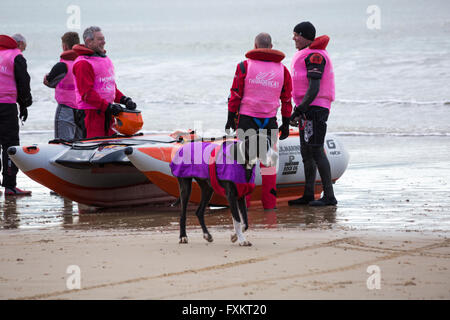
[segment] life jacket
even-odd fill
[[[302,101],[309,87],[309,82],[307,76],[307,70],[305,60],[311,53],[319,53],[325,58],[326,62],[320,85],[320,90],[316,97],[310,105],[318,106],[330,109],[331,105],[331,102],[335,100],[335,89],[333,65],[327,51],[325,49],[329,41],[329,37],[325,35],[315,39],[308,48],[303,49],[296,52],[292,60],[291,65],[292,84],[293,88],[292,93],[293,99],[296,105],[299,105]]]
[[[104,57],[88,55],[94,53],[93,51],[81,45],[75,45],[73,48],[75,52],[79,54],[79,55],[74,62],[74,65],[80,61],[87,61],[92,67],[95,75],[93,88],[99,95],[102,98],[109,103],[113,103],[115,98],[116,89],[114,68],[111,60],[106,56]],[[82,97],[79,92],[75,82],[76,105],[78,109],[98,109],[98,108],[89,104],[82,100]]]
[[[260,118],[271,118],[276,116],[280,103],[280,96],[284,81],[284,66],[280,61],[284,58],[284,54],[278,50],[268,49],[254,49],[246,53],[248,64],[248,68],[246,73],[244,89],[240,107],[239,113],[253,117]]]
[[[55,89],[55,98],[58,103],[77,109],[76,97],[75,90],[75,81],[72,69],[73,69],[74,60],[78,57],[75,51],[71,50],[67,50],[62,53],[60,57],[60,61],[66,64],[68,70],[65,76],[58,84]]]
[[[17,89],[14,72],[14,60],[16,56],[21,54],[21,51],[17,47],[17,42],[12,38],[8,36],[4,35],[0,35],[0,103],[16,103],[17,99]]]
[[[188,177],[195,178],[209,179],[214,190],[217,194],[226,197],[224,188],[220,186],[219,181],[230,181],[234,183],[237,189],[239,198],[252,192],[255,186],[255,169],[253,168],[251,177],[249,181],[246,180],[246,174],[244,166],[240,164],[235,160],[230,157],[232,148],[237,141],[229,141],[218,145],[206,142],[195,142],[186,144],[177,151],[170,164],[171,171],[174,176],[184,178]]]

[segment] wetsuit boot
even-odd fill
[[[306,205],[310,203],[310,202],[314,200],[314,192],[316,173],[317,168],[311,153],[310,147],[306,146],[305,147],[301,146],[301,152],[303,159],[305,178],[305,187],[303,196],[297,199],[288,201],[288,205]]]
[[[30,191],[23,190],[16,187],[5,187],[5,196],[26,196],[31,195],[32,192]]]
[[[330,165],[325,153],[324,149],[321,147],[315,147],[313,153],[316,164],[321,178],[324,192],[323,197],[318,200],[312,201],[308,204],[311,206],[333,206],[337,204],[337,201],[334,195],[334,192],[332,184],[331,172]]]

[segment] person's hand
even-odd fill
[[[294,127],[298,127],[298,123],[300,118],[300,114],[295,112],[295,108],[294,111],[290,118],[289,119],[289,124]]]
[[[125,105],[127,109],[134,110],[135,110],[137,106],[135,102],[133,102],[133,101],[130,97],[122,96],[121,100],[120,98],[120,103]]]
[[[228,111],[228,117],[227,122],[225,126],[225,130],[227,134],[230,134],[230,128],[235,131],[236,129],[236,124],[235,120],[236,116],[236,112],[234,112]]]
[[[119,104],[109,104],[108,109],[108,110],[112,115],[117,116],[121,111],[122,113],[123,109],[121,105]]]
[[[47,76],[48,75],[47,73],[44,77],[43,82],[44,85],[49,86],[49,81],[48,83]]]
[[[279,130],[281,133],[279,140],[283,140],[289,137],[290,131],[289,133],[289,128],[290,118],[288,117],[283,117],[282,120],[282,124],[279,128]]]
[[[19,118],[22,122],[25,122],[27,120],[28,116],[28,112],[27,107],[20,107],[20,111]]]
[[[298,127],[298,123],[300,118],[303,114],[305,114],[308,109],[308,107],[303,105],[301,105],[294,108],[294,111],[291,116],[289,122],[291,126]]]

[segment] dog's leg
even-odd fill
[[[175,207],[179,205],[180,203],[180,198],[177,198],[174,202],[170,204],[170,207]]]
[[[239,242],[240,246],[251,246],[251,243],[248,241],[246,239],[242,232],[242,227],[241,223],[244,223],[240,218],[238,202],[237,196],[237,192],[235,186],[230,183],[226,182],[224,185],[232,216],[233,220],[234,230],[235,228],[235,234],[231,236],[231,241],[234,242],[236,241],[236,237]]]
[[[236,237],[239,242],[239,245],[242,246],[251,246],[252,244],[248,241],[246,239],[242,231],[243,227],[241,223],[235,220],[233,216],[233,223],[235,231],[235,235],[234,233],[231,237],[231,241],[234,242],[236,241]]]
[[[202,179],[196,179],[198,178],[194,179],[196,180],[201,189],[201,201],[199,206],[196,212],[199,222],[202,228],[203,234],[203,238],[209,242],[213,242],[213,238],[209,232],[206,226],[204,219],[204,213],[207,206],[208,205],[213,193],[213,189],[209,186],[206,180]]]
[[[186,214],[188,202],[191,193],[192,179],[193,178],[178,178],[179,187],[180,191],[181,213],[180,218],[180,238],[179,243],[188,243],[188,240],[186,232]]]
[[[238,198],[239,212],[241,220],[242,227],[243,227],[242,231],[245,232],[248,228],[248,212],[246,202],[246,197],[244,196],[239,199]]]
[[[238,199],[238,203],[239,215],[241,223],[241,228],[242,232],[245,232],[248,228],[247,210],[246,201],[245,197],[241,197],[243,198]],[[231,237],[231,241],[234,243],[236,240],[237,242],[238,237],[236,233],[233,233]]]

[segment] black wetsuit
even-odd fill
[[[300,120],[300,141],[302,160],[304,165],[305,181],[305,191],[303,197],[293,201],[289,201],[289,204],[303,204],[308,202],[314,200],[314,188],[317,168],[321,177],[324,193],[324,198],[334,202],[335,198],[332,183],[330,164],[324,149],[324,143],[327,127],[327,122],[329,114],[329,109],[318,106],[310,105],[316,97],[320,89],[320,83],[324,70],[326,62],[325,58],[319,59],[320,63],[317,63],[317,59],[310,59],[314,54],[317,58],[318,53],[314,53],[305,58],[305,62],[307,70],[307,76],[309,83],[309,87],[299,107],[304,111],[303,115],[307,120]]]
[[[16,185],[16,177],[18,169],[14,163],[8,158],[7,149],[11,146],[16,146],[20,144],[19,137],[19,128],[17,104],[15,103],[0,103],[0,141],[2,152],[2,159],[0,163],[0,168],[3,164],[3,169],[2,173],[3,177],[2,182],[2,186],[9,188],[14,188]],[[19,54],[14,58],[14,70],[17,92],[17,103],[18,103],[22,113],[26,112],[26,108],[32,104],[32,99],[30,87],[30,77],[27,71],[27,64],[25,58]]]

